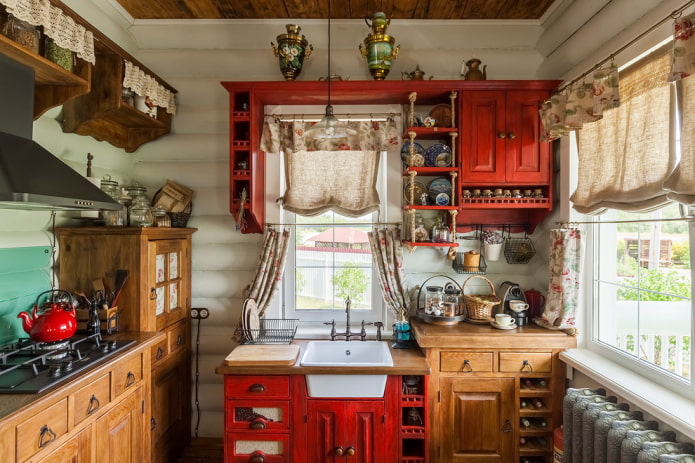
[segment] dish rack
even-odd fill
[[[259,321],[260,324],[258,329],[250,329],[242,330],[242,344],[290,344],[293,340],[296,334],[297,328],[299,323],[299,319],[267,319],[261,318]]]

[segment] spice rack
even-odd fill
[[[416,228],[415,217],[417,210],[445,211],[449,213],[448,227],[450,236],[455,236],[456,215],[459,209],[457,205],[457,180],[459,170],[456,164],[456,139],[458,135],[456,120],[456,100],[458,92],[454,91],[449,93],[451,116],[451,122],[443,124],[448,126],[419,127],[415,123],[415,103],[417,99],[417,92],[411,92],[409,96],[408,127],[406,131],[409,142],[409,159],[414,159],[416,138],[431,140],[440,139],[444,136],[448,135],[450,139],[451,159],[450,166],[442,167],[407,166],[403,174],[409,195],[406,199],[408,203],[404,206],[405,216],[404,221],[409,224],[407,239],[403,243],[409,251],[413,252],[416,247],[421,246],[448,247],[452,253],[454,248],[458,247],[458,243],[452,240],[444,242],[424,241],[416,239],[415,232]],[[450,199],[449,204],[445,206],[435,205],[417,205],[415,198],[415,185],[417,176],[449,176],[451,184]]]

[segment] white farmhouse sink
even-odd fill
[[[336,374],[307,374],[306,378],[309,397],[383,397],[387,378],[387,374],[341,374],[339,370],[357,367],[392,367],[393,363],[388,344],[382,341],[310,341],[300,361],[300,366],[328,367],[336,370]]]

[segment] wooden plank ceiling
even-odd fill
[[[336,19],[361,19],[372,16],[375,11],[384,11],[388,18],[396,20],[403,19],[455,20],[466,19],[539,19],[555,0],[331,0],[331,18]],[[319,19],[328,17],[328,0],[136,0],[116,0],[134,19]]]

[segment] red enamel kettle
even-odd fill
[[[73,299],[69,292],[62,290],[50,290],[42,293],[37,297],[36,305],[33,308],[31,316],[25,312],[20,312],[17,317],[22,319],[22,326],[33,341],[40,342],[51,342],[64,340],[70,338],[75,334],[77,327],[76,317]],[[46,301],[42,304],[43,308],[39,309],[42,296],[49,295]]]
[[[545,303],[545,296],[537,290],[533,289],[529,289],[524,292],[524,295],[529,306],[529,316],[532,318],[540,316],[542,312],[543,307]]]

